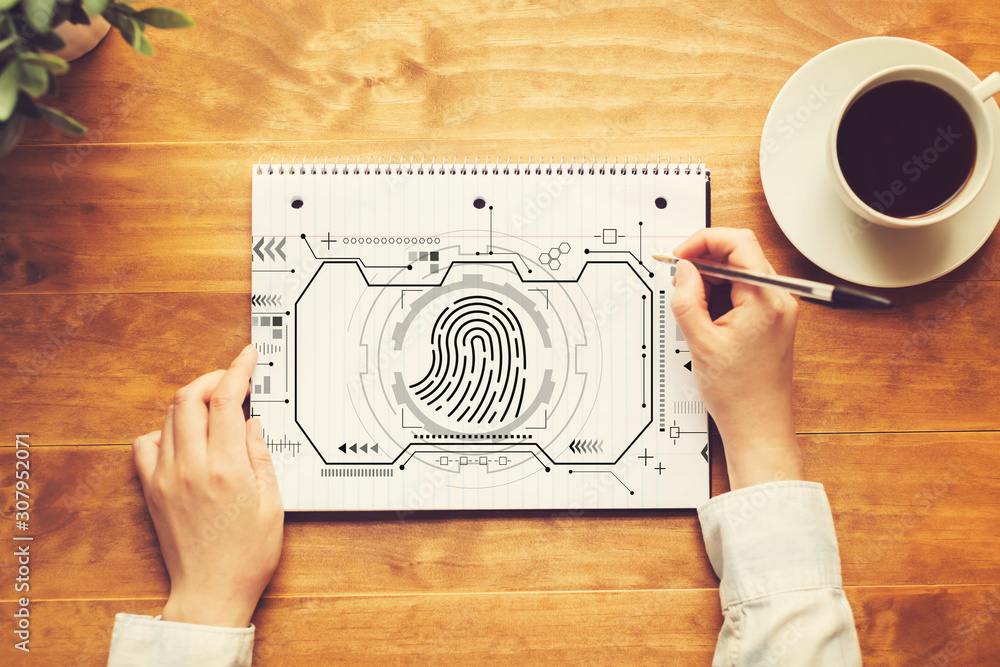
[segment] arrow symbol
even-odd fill
[[[378,453],[378,446],[379,445],[375,444],[373,446],[372,444],[371,451],[377,453]]]
[[[283,260],[287,259],[282,249],[287,239],[283,238],[281,240],[275,248],[275,252],[279,254]]]
[[[338,449],[342,452],[346,453],[347,446],[346,443],[343,443]]]
[[[262,261],[265,259],[263,253],[261,253],[261,248],[263,244],[265,239],[262,237],[254,247],[254,253],[255,251]]]
[[[357,451],[357,445],[355,442],[350,448],[352,452],[356,453]]]
[[[690,361],[688,361],[684,366],[687,370],[692,371],[692,362]]]
[[[707,463],[708,461],[708,457],[707,452],[708,448],[708,444],[706,444],[701,452],[702,455],[706,461]]]
[[[367,453],[368,449],[367,444],[362,444],[361,447],[362,452],[363,452]]]
[[[272,260],[276,258],[271,251],[272,246],[274,245],[275,239],[272,237],[264,249]]]

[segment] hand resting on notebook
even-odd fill
[[[732,309],[714,321],[710,318],[707,302],[714,279],[703,279],[689,261],[677,264],[672,310],[690,348],[696,381],[706,406],[716,423],[724,442],[730,483],[732,490],[768,481],[803,479],[801,454],[795,439],[791,410],[793,343],[797,317],[797,301],[785,291],[734,282],[731,292]],[[755,271],[774,273],[753,233],[747,230],[712,228],[696,232],[673,251],[679,259],[708,259]]]
[[[257,359],[257,350],[248,345],[226,370],[217,370],[202,376],[176,392],[162,429],[136,438],[132,452],[171,582],[170,595],[162,614],[162,620],[246,628],[260,596],[273,575],[280,557],[284,516],[271,456],[264,440],[259,419],[244,420],[242,406]]]

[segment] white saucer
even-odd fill
[[[898,65],[919,64],[937,67],[974,86],[980,79],[955,58],[936,48],[916,41],[891,37],[871,37],[840,44],[812,58],[786,82],[771,107],[762,132],[760,163],[762,187],[775,220],[794,246],[819,267],[845,280],[874,287],[903,287],[926,282],[953,270],[974,254],[987,240],[1000,218],[1000,169],[995,165],[979,196],[964,210],[946,221],[915,229],[888,229],[859,218],[841,202],[828,175],[826,145],[833,117],[849,92],[862,80],[880,70]],[[1000,148],[1000,110],[992,99],[987,110]]]

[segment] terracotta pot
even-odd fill
[[[53,54],[69,61],[75,60],[90,51],[100,42],[110,29],[110,25],[102,16],[92,17],[89,25],[75,24],[65,21],[53,30],[67,43],[65,47]]]

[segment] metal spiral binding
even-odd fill
[[[455,156],[451,163],[432,161],[428,163],[422,157],[418,163],[415,158],[389,158],[386,164],[380,156],[374,163],[372,157],[355,159],[347,158],[342,164],[338,156],[331,162],[326,156],[320,164],[318,156],[309,163],[304,156],[299,163],[294,156],[289,164],[283,156],[279,163],[275,157],[266,162],[261,157],[258,162],[256,174],[281,175],[309,174],[356,175],[414,175],[434,174],[441,175],[488,175],[554,174],[601,175],[674,174],[703,174],[708,170],[701,160],[694,160],[661,163],[660,159],[640,161],[638,156],[630,163],[627,157],[623,163],[619,164],[617,158],[609,165],[606,157],[603,162],[582,160],[578,164],[572,156],[568,164],[563,157],[557,163],[554,156],[547,161],[541,158],[535,163],[530,157],[524,165],[519,157],[514,164],[509,157],[503,162],[498,158],[480,163],[478,156],[470,163],[466,156],[460,164]]]

